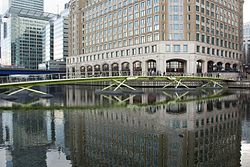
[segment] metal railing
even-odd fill
[[[6,77],[4,76],[0,77],[0,84],[11,83],[27,82],[32,81],[38,81],[47,80],[62,79],[66,79],[66,73],[57,73],[55,74],[38,74],[26,75],[22,75],[6,76]]]
[[[44,74],[24,75],[4,76],[0,77],[0,84],[13,83],[23,82],[36,81],[51,80],[70,79],[83,78],[102,77],[108,77],[127,76],[132,76],[130,77],[137,76],[146,76],[144,77],[153,76],[151,77],[158,76],[165,76],[172,77],[181,76],[186,77],[184,76],[195,77],[210,77],[212,78],[219,77],[222,79],[226,79],[222,77],[221,77],[214,73],[191,74],[187,73],[165,73],[149,72],[135,71],[131,73],[132,72],[126,71],[103,71],[101,72],[83,72],[67,73],[69,74],[64,73]]]

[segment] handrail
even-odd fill
[[[104,71],[100,72],[81,72],[71,73],[70,75],[65,73],[42,74],[22,75],[8,76],[0,77],[0,84],[14,83],[23,82],[35,81],[52,80],[68,79],[81,78],[105,77],[132,76],[130,77],[137,76],[146,77],[153,76],[157,76],[176,77],[182,77],[180,76],[186,77],[190,77],[213,78],[217,78],[222,80],[227,78],[220,77],[216,74],[212,73],[194,74],[184,73],[166,73],[162,74],[153,72],[147,72],[135,71],[132,73],[128,71]]]

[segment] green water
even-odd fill
[[[72,86],[52,87],[42,87],[37,89],[43,90],[55,96],[51,99],[43,99],[38,96],[24,92],[18,95],[19,99],[12,101],[0,100],[0,107],[8,107],[8,110],[0,110],[0,167],[52,167],[111,166],[163,166],[170,167],[213,166],[231,167],[248,166],[250,161],[250,115],[249,106],[250,92],[245,90],[239,90],[222,91],[218,90],[188,91],[165,91],[158,89],[143,89],[144,94],[116,96],[95,94],[96,87]],[[26,109],[11,109],[10,106],[26,106]],[[28,105],[31,110],[26,110]]]

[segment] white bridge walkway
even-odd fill
[[[130,90],[135,91],[136,89],[130,86],[129,86],[127,82],[133,80],[144,81],[148,80],[152,81],[166,81],[166,85],[162,88],[175,87],[173,88],[184,87],[188,89],[190,88],[182,82],[188,81],[197,82],[202,82],[201,87],[205,87],[209,86],[222,88],[223,87],[219,82],[235,82],[231,79],[226,79],[209,75],[199,74],[200,75],[184,74],[170,74],[162,76],[158,75],[150,75],[147,73],[142,73],[128,76],[125,72],[116,72],[116,73],[112,72],[112,74],[104,76],[99,74],[89,75],[76,75],[69,77],[65,73],[41,75],[17,76],[0,77],[0,88],[7,88],[12,89],[6,93],[8,97],[24,90],[26,90],[41,94],[45,94],[47,93],[32,89],[32,87],[36,86],[40,86],[64,84],[69,84],[93,82],[100,82],[109,81],[110,85],[102,89],[102,91],[110,90],[115,91],[119,90],[121,87],[125,87]]]

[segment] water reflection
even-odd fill
[[[34,166],[39,167],[52,166],[50,167],[72,166],[76,167],[83,166],[165,166],[169,167],[202,166],[227,166],[236,167],[240,166],[241,130],[241,117],[239,95],[233,94],[222,96],[212,96],[215,98],[202,99],[209,93],[190,92],[184,96],[181,96],[187,92],[165,92],[148,89],[144,95],[117,97],[121,100],[118,100],[114,97],[95,95],[94,91],[90,89],[81,89],[76,86],[67,86],[58,92],[62,93],[65,92],[65,96],[56,96],[51,103],[48,99],[46,105],[59,104],[67,106],[94,105],[98,104],[101,105],[119,103],[123,100],[127,105],[124,107],[118,107],[98,109],[80,110],[24,111],[20,112],[12,111],[6,111],[0,112],[0,166],[7,166],[24,167]],[[198,97],[203,100],[194,100]],[[142,103],[147,105],[139,105]]]
[[[243,93],[242,100],[241,99],[242,107],[242,140],[241,144],[242,144],[241,151],[242,157],[241,155],[241,160],[242,166],[249,166],[250,162],[250,109],[250,103],[249,105],[250,98],[248,94]]]

